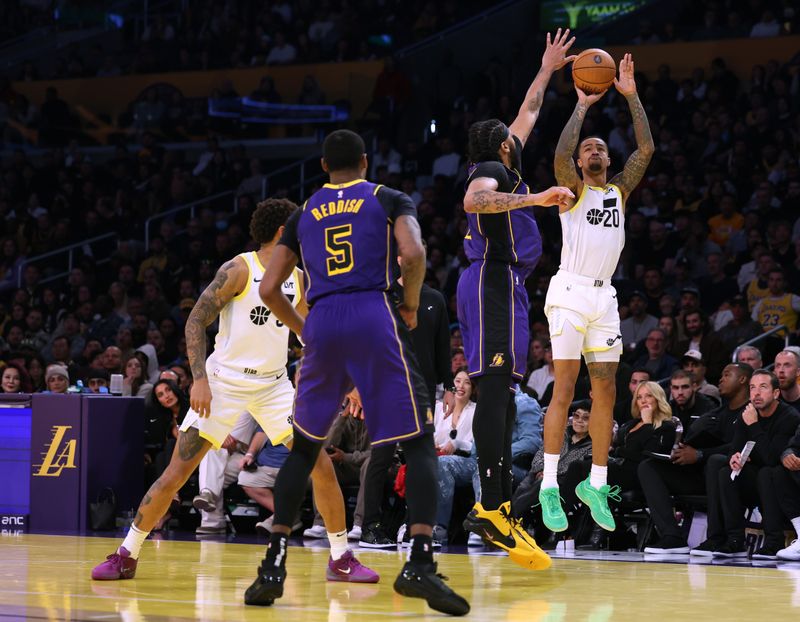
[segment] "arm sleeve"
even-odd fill
[[[294,252],[297,257],[301,256],[299,239],[297,233],[299,220],[302,213],[302,209],[297,209],[289,218],[286,224],[281,238],[278,243],[286,246]]]
[[[399,216],[408,215],[417,218],[417,211],[416,206],[411,198],[404,193],[384,186],[379,186],[376,191],[376,196],[386,212],[387,217],[394,222]]]
[[[466,185],[468,187],[471,181],[478,178],[490,178],[496,180],[498,184],[498,192],[507,192],[510,184],[507,172],[504,165],[499,162],[481,162],[474,170],[467,180]]]

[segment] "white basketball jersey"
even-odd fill
[[[583,276],[601,280],[610,280],[615,271],[625,243],[624,218],[624,206],[621,192],[616,185],[608,184],[604,187],[591,186],[584,184],[583,190],[574,207],[568,211],[560,214],[563,240],[560,269]]]
[[[219,317],[219,329],[215,342],[215,350],[210,359],[213,365],[220,365],[250,375],[257,376],[285,368],[287,364],[289,329],[275,318],[259,296],[259,284],[263,277],[265,269],[254,251],[239,255],[247,264],[249,272],[246,287],[223,308]],[[283,285],[282,290],[295,308],[302,298],[297,268]]]

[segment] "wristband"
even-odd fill
[[[245,454],[245,457],[252,457],[250,458],[254,457],[252,453],[249,452]]]

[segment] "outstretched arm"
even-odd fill
[[[511,133],[516,136],[524,146],[537,120],[543,101],[546,88],[553,73],[576,58],[576,56],[566,57],[566,53],[575,41],[575,37],[569,38],[570,30],[566,29],[562,34],[560,27],[551,42],[551,33],[547,34],[546,48],[542,58],[542,65],[534,80],[530,86],[517,116],[509,128]]]
[[[560,207],[567,204],[575,196],[569,189],[561,187],[552,187],[540,193],[524,195],[501,192],[497,191],[498,184],[495,179],[487,177],[480,177],[471,181],[464,199],[464,208],[466,212],[483,214],[502,213],[516,209],[538,205],[543,206],[557,205]]]
[[[627,99],[632,116],[634,131],[637,143],[637,149],[631,155],[625,165],[623,171],[613,178],[611,183],[617,184],[625,201],[643,177],[655,150],[648,119],[642,104],[638,96],[634,79],[634,63],[630,54],[626,54],[620,63],[619,78],[614,80],[617,90]]]
[[[206,329],[218,316],[223,307],[235,297],[246,285],[248,270],[242,259],[234,258],[223,265],[218,271],[214,279],[203,291],[187,319],[185,330],[186,348],[194,381],[190,393],[190,406],[202,417],[209,415],[211,396],[205,369],[206,355]]]
[[[577,146],[582,125],[589,107],[600,99],[605,92],[589,95],[585,93],[576,86],[578,100],[575,108],[570,118],[562,131],[555,151],[554,168],[556,179],[559,184],[572,190],[575,195],[579,195],[582,190],[583,183],[577,173],[573,155]]]

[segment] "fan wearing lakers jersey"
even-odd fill
[[[258,251],[241,254],[224,264],[200,297],[187,320],[186,343],[194,380],[190,396],[191,409],[184,419],[170,464],[144,497],[128,534],[119,549],[93,570],[92,578],[98,580],[130,579],[134,577],[140,550],[144,540],[168,507],[172,499],[211,448],[219,449],[243,412],[249,412],[274,444],[291,442],[294,389],[286,374],[289,328],[277,319],[259,297],[259,284],[264,277],[266,265],[290,215],[298,207],[286,199],[268,199],[257,206],[250,223],[251,236],[260,246]],[[347,547],[344,502],[330,458],[322,451],[312,471],[316,502],[325,521],[331,543],[331,556],[326,578],[336,581],[378,582],[378,575],[358,562]],[[302,273],[295,268],[282,282],[281,291],[302,316],[307,313]],[[220,321],[214,351],[206,360],[206,329],[218,316]]]
[[[585,138],[579,145],[577,156],[578,175],[572,158],[586,111],[604,94],[588,95],[577,88],[578,102],[558,142],[555,158],[555,172],[558,184],[572,190],[577,199],[559,210],[563,234],[561,262],[558,273],[551,279],[545,302],[545,312],[548,317],[555,371],[554,390],[545,420],[544,441],[544,471],[540,497],[545,525],[555,533],[567,529],[567,519],[561,506],[557,481],[557,468],[569,406],[572,402],[582,354],[588,365],[593,398],[589,429],[593,444],[591,476],[577,486],[576,495],[590,508],[593,519],[604,529],[613,531],[615,524],[608,507],[608,495],[616,493],[607,486],[607,462],[612,430],[612,415],[616,395],[615,378],[622,347],[616,293],[610,282],[624,245],[624,203],[643,176],[654,151],[654,145],[645,111],[638,97],[634,77],[634,64],[630,54],[626,54],[620,63],[616,89],[627,101],[632,114],[637,147],[620,173],[608,183],[607,172],[611,163],[606,142],[596,137]],[[652,424],[643,415],[643,425]]]

